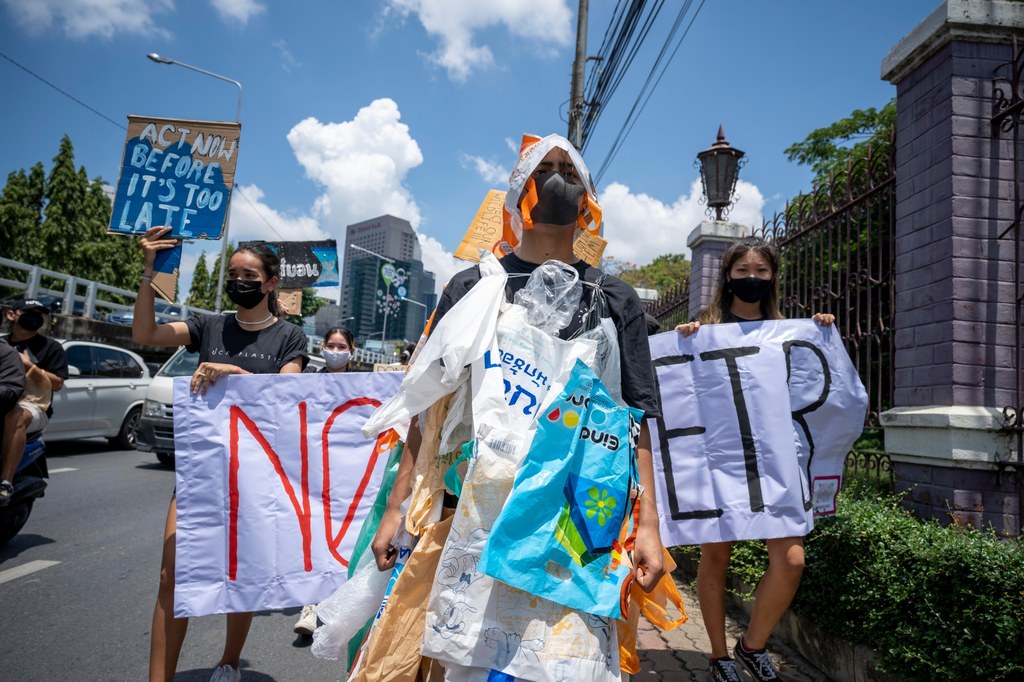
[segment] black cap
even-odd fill
[[[11,303],[10,308],[15,311],[33,310],[36,309],[40,310],[45,313],[50,313],[49,307],[37,299],[31,298],[21,298],[15,300]]]

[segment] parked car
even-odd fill
[[[144,360],[137,354],[112,345],[94,342],[71,340],[59,340],[67,353],[69,376],[61,390],[53,394],[53,413],[43,437],[47,442],[105,436],[114,445],[127,449],[134,449],[136,441],[136,430],[142,410],[143,399],[151,381],[150,372]]]
[[[171,356],[154,376],[146,393],[142,412],[137,431],[136,448],[141,451],[155,453],[158,461],[166,466],[174,466],[173,393],[173,381],[175,377],[191,376],[198,365],[198,354],[187,351],[183,346]],[[321,357],[310,355],[310,365],[321,369],[325,363]]]
[[[157,320],[158,325],[170,321],[181,320],[183,311],[180,305],[170,304],[162,300],[156,300],[154,304],[154,311],[158,313]],[[134,310],[130,309],[111,312],[106,317],[106,321],[121,325],[132,326],[134,315]],[[170,320],[166,317],[161,317],[160,315],[170,316]]]

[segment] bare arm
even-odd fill
[[[634,553],[634,576],[638,584],[647,592],[652,591],[664,575],[665,569],[663,547],[660,535],[658,513],[655,492],[654,473],[650,431],[645,420],[642,424],[638,443],[637,456],[640,481],[644,491],[639,500],[640,510]]]
[[[191,339],[186,325],[182,322],[173,322],[161,325],[157,324],[154,307],[155,293],[148,278],[152,278],[156,253],[161,250],[172,248],[178,245],[178,240],[160,238],[169,231],[170,227],[155,227],[147,230],[140,241],[144,254],[144,272],[137,294],[132,325],[132,337],[135,342],[148,345],[170,347],[175,347],[188,344]]]
[[[388,503],[371,544],[371,549],[379,570],[384,571],[394,566],[397,553],[391,542],[404,520],[404,516],[400,508],[402,503],[411,495],[412,475],[421,442],[421,434],[417,416],[411,422],[395,481],[388,499]]]

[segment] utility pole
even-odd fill
[[[587,33],[589,0],[579,0],[576,51],[573,69],[570,103],[568,137],[569,141],[580,151],[583,145],[583,137],[582,124],[584,104],[584,91]]]

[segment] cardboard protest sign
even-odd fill
[[[131,115],[109,230],[121,234],[140,234],[154,226],[170,226],[172,238],[220,239],[227,218],[237,159],[240,125],[236,122],[214,122],[156,118]]]
[[[602,256],[608,242],[601,236],[592,234],[586,231],[581,231],[579,236],[575,241],[573,245],[574,254],[579,258],[594,267],[598,267]]]
[[[322,240],[301,242],[246,242],[263,244],[275,252],[280,257],[281,275],[280,288],[284,290],[299,289],[310,287],[330,287],[339,286],[340,278],[336,240]]]
[[[302,306],[302,289],[279,289],[277,293],[278,306],[281,313],[285,315],[300,315]]]
[[[480,250],[490,251],[501,238],[503,226],[502,213],[506,192],[498,190],[490,190],[478,209],[476,214],[454,254],[456,258],[478,263]]]
[[[398,392],[402,373],[319,373],[282,375],[244,375],[221,378],[203,397],[189,393],[188,376],[174,381],[174,398],[177,498],[175,613],[178,617],[284,608],[315,603],[328,596],[346,580],[348,561],[361,526],[374,501],[389,452],[398,440],[394,431],[384,431],[376,440],[364,437],[359,429],[380,403]]]
[[[737,540],[803,536],[813,528],[813,518],[834,513],[845,457],[862,430],[867,407],[867,395],[835,328],[824,328],[809,320],[704,325],[688,339],[674,331],[651,337],[650,343],[664,416],[653,420],[652,438],[662,536],[666,546]]]

